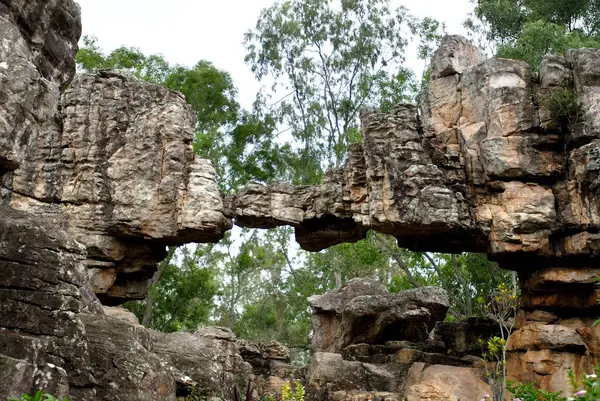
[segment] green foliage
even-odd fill
[[[600,2],[592,0],[479,0],[472,15],[464,24],[482,45],[486,41],[499,57],[519,59],[526,61],[536,70],[542,58],[547,53],[562,53],[569,48],[600,47]]]
[[[185,401],[206,401],[210,399],[211,398],[209,393],[210,392],[203,388],[199,385],[194,385],[191,389],[190,393],[185,397]]]
[[[538,96],[537,101],[547,108],[552,118],[562,127],[576,124],[581,113],[581,107],[573,90],[569,88],[560,88],[547,93],[541,96]]]
[[[35,395],[22,394],[20,398],[11,398],[10,401],[68,401],[70,400],[66,397],[59,399],[52,395],[48,393],[44,392],[40,390],[41,391],[37,391]]]
[[[286,382],[282,388],[281,401],[304,401],[305,395],[305,389],[303,385],[302,385],[300,381],[296,381],[293,386],[289,383],[291,382]]]
[[[82,39],[83,43],[76,56],[77,70],[91,72],[106,69],[117,69],[126,71],[141,79],[151,83],[162,84],[171,71],[171,68],[162,55],[154,55],[146,56],[138,49],[134,47],[127,47],[123,46],[113,50],[110,54],[105,55],[97,44],[98,39],[90,36],[84,36]]]
[[[291,164],[296,163],[289,146],[276,143],[275,121],[272,115],[265,111],[264,98],[258,97],[252,111],[242,111],[236,99],[237,91],[229,73],[219,69],[209,62],[202,60],[191,68],[178,65],[172,66],[160,55],[145,55],[137,48],[123,46],[106,54],[99,48],[96,38],[86,36],[76,58],[78,70],[91,72],[106,69],[120,69],[148,82],[161,85],[182,93],[196,114],[196,132],[194,140],[194,149],[196,153],[211,160],[217,171],[221,188],[226,191],[232,191],[241,184],[253,180],[265,182],[285,178]]]
[[[547,392],[543,390],[534,387],[533,383],[524,384],[520,383],[516,385],[509,382],[507,385],[507,390],[514,396],[513,400],[528,401],[566,401],[568,398],[561,396],[561,392]]]
[[[485,298],[481,297],[479,301],[483,306],[485,312],[485,316],[497,323],[501,334],[499,338],[497,335],[479,343],[483,346],[483,356],[486,361],[490,362],[494,362],[492,370],[486,363],[486,373],[489,378],[494,388],[494,399],[498,401],[504,400],[504,395],[507,384],[507,346],[508,338],[513,329],[519,304],[519,299],[515,288],[510,288],[507,284],[502,283],[492,292]]]
[[[536,20],[524,24],[518,37],[513,41],[499,45],[496,56],[506,58],[519,59],[528,62],[533,69],[537,69],[544,55],[552,53],[560,54],[571,48],[594,47],[600,47],[600,38],[593,38],[587,37],[580,31],[569,31],[566,26],[549,22],[542,20]]]
[[[146,325],[156,330],[166,332],[197,329],[200,325],[208,323],[213,309],[214,301],[218,291],[218,284],[215,278],[215,271],[218,261],[222,259],[225,255],[213,249],[215,244],[197,245],[193,251],[188,247],[179,248],[181,260],[179,263],[169,263],[157,284],[150,290],[153,309],[153,319]],[[131,302],[124,305],[136,315],[143,322],[148,300]]]
[[[325,168],[340,166],[348,146],[358,129],[358,115],[361,108],[369,106],[390,110],[394,104],[414,98],[416,85],[412,73],[401,66],[409,29],[421,38],[420,52],[428,55],[432,41],[438,40],[441,25],[430,19],[419,21],[409,16],[405,8],[391,9],[387,0],[292,0],[276,4],[262,11],[255,28],[245,35],[246,55],[245,59],[258,79],[272,82],[271,92],[284,93],[283,97],[274,100],[273,107],[279,123],[287,128],[296,143],[296,163],[290,164],[292,181],[298,183],[319,183]]]

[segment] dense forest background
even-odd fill
[[[425,66],[446,30],[443,24],[430,18],[417,19],[405,7],[392,8],[387,0],[292,0],[277,3],[262,11],[256,24],[244,37],[246,63],[262,86],[250,111],[238,104],[236,87],[229,74],[203,59],[193,66],[171,65],[161,55],[141,53],[136,47],[121,47],[108,53],[101,51],[99,39],[85,36],[76,61],[81,72],[112,68],[126,70],[139,78],[183,93],[197,116],[194,150],[199,156],[211,159],[217,171],[222,192],[233,193],[250,180],[266,183],[283,180],[299,184],[317,184],[328,169],[341,167],[348,144],[361,140],[358,115],[364,106],[392,112],[395,103],[418,102],[420,88],[428,82],[428,69],[420,76],[403,66],[407,48],[414,45]],[[370,277],[381,281],[392,291],[430,285],[441,286],[449,293],[451,304],[448,320],[483,315],[482,299],[500,285],[512,286],[511,276],[481,254],[448,255],[432,253],[418,253],[399,248],[392,237],[372,232],[360,242],[335,246],[314,254],[299,250],[288,227],[266,231],[234,229],[218,244],[192,244],[179,248],[170,248],[166,259],[159,264],[146,299],[126,304],[145,326],[162,331],[192,330],[207,324],[229,327],[240,337],[261,341],[277,340],[298,351],[309,349],[311,322],[307,296],[328,291],[355,277]],[[464,21],[472,40],[491,56],[523,59],[536,69],[543,55],[581,47],[600,47],[600,0],[479,0]]]

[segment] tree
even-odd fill
[[[600,47],[600,2],[596,0],[479,0],[472,15],[464,24],[481,41],[486,41],[493,52],[500,57],[513,58],[525,60],[535,69],[545,54],[552,53],[562,53],[569,48],[592,47]]]
[[[215,273],[216,267],[225,256],[214,249],[216,245],[212,244],[196,245],[192,251],[192,246],[179,248],[178,256],[182,260],[178,263],[170,263],[163,261],[159,270],[161,274],[155,285],[150,288],[148,296],[146,300],[126,304],[146,326],[159,331],[168,332],[195,329],[201,325],[208,323],[213,311],[215,297],[218,290],[218,284],[215,279]],[[148,315],[147,304],[152,302],[152,314]]]
[[[225,191],[234,191],[240,184],[253,180],[268,182],[286,177],[287,166],[292,162],[290,147],[275,141],[275,121],[272,115],[264,110],[264,99],[258,97],[252,111],[242,110],[236,99],[237,91],[229,73],[216,67],[208,61],[202,60],[190,68],[178,65],[172,66],[160,55],[144,55],[138,48],[122,46],[106,54],[99,48],[96,38],[84,36],[83,44],[76,57],[78,71],[92,72],[104,69],[121,69],[147,82],[161,85],[183,94],[187,102],[195,112],[197,121],[194,148],[197,155],[210,159],[216,169],[220,187]]]
[[[246,60],[258,80],[272,83],[271,91],[278,96],[274,106],[278,120],[298,143],[298,161],[293,167],[293,182],[314,183],[320,181],[325,168],[341,166],[348,143],[359,141],[358,114],[361,108],[368,106],[389,108],[393,105],[413,98],[415,85],[412,72],[401,66],[410,28],[423,27],[402,7],[392,10],[387,0],[292,0],[276,4],[262,11],[255,28],[245,35]]]

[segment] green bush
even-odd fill
[[[552,118],[563,127],[575,125],[580,115],[580,105],[573,90],[568,88],[560,88],[552,91],[538,98],[538,102],[547,108]]]
[[[32,395],[24,394],[19,398],[11,398],[10,401],[68,401],[70,400],[66,397],[59,399],[52,395],[44,392],[40,390],[33,396]]]

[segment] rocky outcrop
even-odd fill
[[[521,285],[523,316],[531,314],[534,324],[548,313],[556,316],[535,334],[518,329],[509,356],[509,375],[515,380],[532,381],[549,390],[566,390],[566,371],[590,372],[591,361],[598,359],[598,337],[591,323],[600,316],[597,262],[600,256],[600,206],[598,194],[598,171],[600,164],[600,111],[597,100],[600,93],[599,63],[600,49],[572,50],[563,55],[545,57],[535,78],[529,66],[521,61],[502,59],[483,60],[479,51],[462,38],[447,37],[433,57],[431,81],[422,95],[421,109],[408,105],[399,106],[392,115],[366,110],[361,116],[364,141],[350,147],[346,165],[328,174],[321,185],[306,187],[279,183],[271,186],[251,184],[238,194],[226,200],[227,213],[241,226],[269,228],[284,224],[294,227],[301,248],[316,251],[337,243],[360,240],[369,229],[396,236],[399,246],[417,250],[449,252],[467,251],[487,253],[504,268],[518,271]],[[562,333],[563,320],[576,319],[577,323],[568,343],[546,333]],[[334,328],[335,319],[323,316],[321,325]],[[325,351],[334,349],[326,340],[315,338]],[[336,338],[337,329],[323,332],[326,338]]]
[[[374,344],[383,344],[389,341],[409,341],[418,342],[426,340],[436,321],[443,320],[449,305],[447,296],[442,289],[435,287],[424,287],[393,294],[389,293],[381,284],[367,279],[353,279],[339,289],[327,292],[323,295],[309,297],[309,303],[313,310],[313,324],[314,332],[312,340],[313,350],[317,352],[329,352],[338,353],[349,345],[361,343]]]
[[[79,74],[62,95],[60,115],[56,109],[48,111],[60,124],[53,133],[42,138],[50,144],[45,147],[39,142],[29,143],[29,151],[39,146],[41,154],[26,153],[19,161],[19,168],[4,176],[2,201],[16,209],[43,216],[63,215],[67,223],[65,229],[87,248],[86,266],[89,270],[92,288],[106,304],[145,297],[147,279],[153,274],[157,262],[166,256],[165,245],[195,241],[202,242],[218,240],[231,223],[221,213],[222,203],[216,183],[215,172],[209,161],[194,158],[191,141],[193,135],[194,115],[180,95],[155,85],[146,84],[116,72],[102,72],[95,75]],[[43,166],[40,177],[35,166]]]
[[[373,398],[387,400],[415,400],[480,399],[485,394],[491,394],[491,390],[484,378],[483,361],[475,356],[480,350],[476,353],[462,352],[463,358],[449,355],[456,342],[447,345],[442,341],[430,335],[435,324],[444,319],[448,306],[447,296],[442,289],[428,287],[391,294],[382,286],[373,280],[355,279],[338,289],[309,299],[313,310],[313,347],[315,352],[306,374],[307,391],[310,399],[319,401],[340,400],[368,400]],[[489,332],[481,331],[478,336],[474,326],[470,332],[472,341],[489,338]],[[453,338],[446,333],[445,338]]]
[[[0,27],[6,46],[0,47],[0,97],[4,100],[0,115],[0,204],[47,218],[62,216],[65,223],[63,228],[87,249],[86,266],[92,279],[92,288],[106,304],[145,297],[147,279],[152,276],[157,262],[164,258],[166,245],[219,240],[232,223],[222,215],[222,202],[216,182],[215,172],[209,161],[194,158],[192,144],[195,116],[181,95],[155,85],[147,84],[117,72],[78,75],[74,80],[74,59],[81,30],[79,8],[72,0],[30,1],[6,0],[0,3]]]
[[[85,337],[86,333],[80,313],[88,309],[88,303],[82,291],[86,280],[86,271],[83,263],[85,259],[85,248],[73,240],[63,231],[56,228],[56,222],[44,222],[24,213],[0,206],[0,293],[0,378],[0,396],[4,398],[43,389],[60,396],[70,395],[82,398],[88,395],[95,381],[90,363],[90,353]]]
[[[269,187],[257,184],[248,185],[241,193],[227,200],[228,215],[235,216],[237,225],[253,227],[273,227],[285,224],[295,227],[297,241],[306,250],[318,250],[339,242],[359,240],[370,229],[394,235],[400,246],[416,250],[486,252],[512,270],[531,270],[531,260],[543,266],[579,267],[583,257],[591,267],[591,260],[598,257],[598,235],[600,211],[595,194],[599,143],[597,105],[591,100],[600,86],[595,69],[599,50],[572,50],[564,56],[547,58],[540,68],[539,81],[532,78],[529,66],[521,61],[501,59],[482,60],[476,49],[452,36],[434,56],[435,73],[423,96],[424,100],[420,113],[415,106],[400,106],[393,115],[367,111],[361,115],[364,143],[351,146],[345,167],[329,174],[320,185],[310,187],[278,184]],[[552,98],[548,95],[559,91],[569,93],[575,105],[565,127],[564,117],[552,112]]]
[[[168,245],[219,240],[234,218],[239,226],[267,228],[290,224],[304,250],[319,250],[334,244],[362,239],[370,228],[396,237],[400,246],[416,250],[486,252],[505,268],[518,271],[522,285],[522,309],[510,344],[509,375],[516,380],[532,381],[549,390],[564,390],[567,368],[584,373],[599,356],[599,334],[592,322],[600,315],[595,284],[600,247],[600,198],[597,191],[600,161],[599,50],[583,49],[545,58],[535,78],[523,61],[486,59],[462,37],[448,37],[433,58],[431,82],[423,94],[422,106],[402,105],[391,115],[368,110],[361,114],[364,142],[350,146],[347,163],[315,186],[249,184],[241,193],[222,200],[210,162],[194,157],[192,146],[194,116],[181,95],[114,71],[74,76],[74,59],[81,30],[78,6],[71,0],[0,0],[0,183],[0,378],[0,397],[42,389],[77,399],[171,399],[194,381],[186,372],[211,383],[215,377],[193,369],[192,365],[212,366],[224,378],[218,386],[229,387],[233,372],[249,372],[275,386],[279,377],[301,377],[277,346],[236,345],[222,333],[151,334],[121,312],[101,307],[144,297],[147,285]],[[429,339],[431,328],[443,315],[448,302],[437,289],[421,289],[398,295],[382,293],[376,284],[360,284],[361,294],[353,284],[335,294],[315,299],[315,345],[318,350],[307,379],[315,395],[322,399],[411,398],[452,398],[466,387],[484,391],[474,359],[459,357],[472,352],[455,336],[450,357],[442,335]],[[443,375],[437,365],[452,366],[452,376]],[[460,393],[462,399],[475,393]]]

